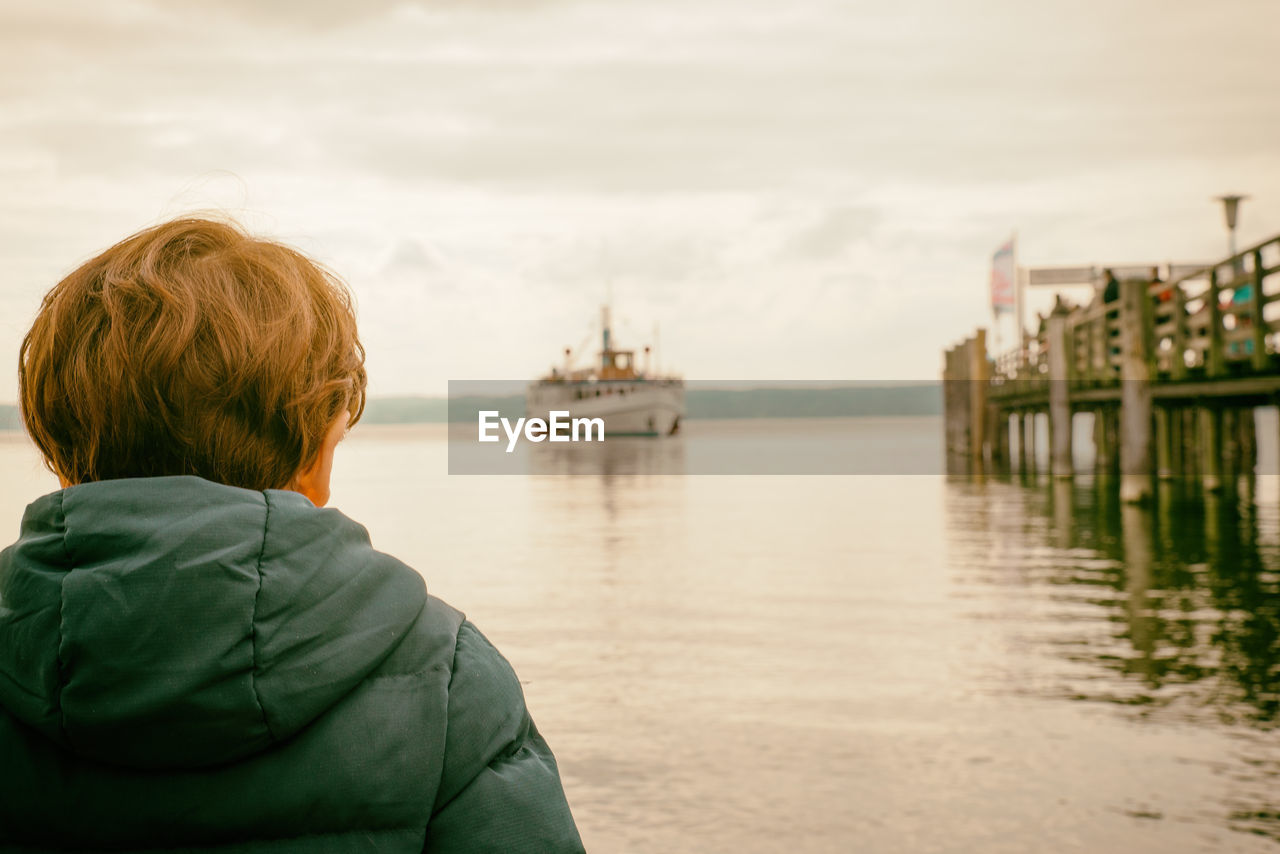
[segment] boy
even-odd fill
[[[427,594],[419,574],[370,546],[365,530],[326,504],[334,447],[365,406],[364,358],[347,291],[334,277],[288,247],[252,238],[230,224],[182,218],[138,233],[81,266],[47,294],[19,355],[20,395],[25,426],[64,488],[29,505],[18,541],[0,555],[0,850],[85,850],[551,852],[582,850],[551,753],[529,718],[517,679],[508,664],[463,615]]]

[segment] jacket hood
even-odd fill
[[[240,759],[291,736],[345,697],[394,650],[425,606],[426,592],[421,575],[372,548],[365,529],[335,510],[316,508],[300,494],[274,490],[256,492],[185,476],[106,481],[74,486],[38,499],[26,509],[18,542],[0,553],[0,707],[72,752],[110,764],[140,768],[199,768]]]

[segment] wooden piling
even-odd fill
[[[1247,476],[1252,476],[1255,472],[1257,460],[1256,420],[1255,411],[1251,406],[1239,410],[1237,421],[1239,457],[1240,463],[1239,472]]]
[[[1147,284],[1144,280],[1130,279],[1121,283],[1121,417],[1120,430],[1121,500],[1129,504],[1148,501],[1152,494],[1152,399],[1146,318],[1150,303]]]
[[[1222,489],[1222,410],[1212,405],[1200,405],[1199,410],[1199,469],[1204,490],[1215,492]]]
[[[1237,418],[1237,410],[1230,407],[1222,409],[1221,435],[1222,457],[1221,472],[1224,480],[1229,482],[1239,471],[1239,456]]]
[[[1169,438],[1171,453],[1171,472],[1173,477],[1182,477],[1186,475],[1187,471],[1185,455],[1183,451],[1185,441],[1184,428],[1185,422],[1184,409],[1180,407],[1165,407],[1169,432]]]
[[[1170,379],[1174,381],[1180,381],[1186,378],[1187,374],[1186,354],[1189,340],[1188,320],[1186,308],[1186,293],[1181,287],[1173,287],[1172,292],[1174,329],[1171,339],[1171,348],[1169,370]]]
[[[1254,370],[1260,372],[1265,371],[1268,367],[1269,358],[1266,347],[1267,324],[1263,313],[1266,299],[1263,289],[1264,267],[1261,249],[1255,249],[1251,254],[1253,270],[1250,309],[1253,348],[1251,363]]]
[[[1194,407],[1186,407],[1181,411],[1182,441],[1180,452],[1182,458],[1184,474],[1189,477],[1197,477],[1201,474],[1200,455],[1201,442],[1200,433],[1200,418],[1198,409]]]
[[[1018,471],[1020,475],[1026,474],[1028,463],[1026,420],[1025,414],[1019,410],[1013,413],[1013,423],[1018,442]]]
[[[1210,379],[1222,376],[1225,372],[1222,313],[1220,302],[1220,291],[1217,267],[1209,270],[1209,284],[1204,296],[1208,313],[1208,347],[1205,354],[1205,366],[1206,374]]]
[[[1101,478],[1109,478],[1115,473],[1117,460],[1113,408],[1108,406],[1102,406],[1095,410],[1094,438],[1095,448],[1095,464],[1096,474]]]
[[[1156,469],[1157,477],[1163,480],[1172,478],[1174,474],[1174,450],[1175,444],[1173,427],[1175,420],[1167,408],[1162,406],[1154,409],[1154,417],[1156,440]]]
[[[987,415],[987,392],[989,381],[985,329],[978,329],[976,334],[968,343],[969,434],[968,439],[970,458],[976,468],[981,468],[985,455],[986,441],[985,430]]]
[[[1008,449],[1009,443],[1009,420],[1008,413],[992,402],[988,402],[987,409],[988,415],[987,419],[990,453],[990,463],[994,471],[1005,471],[1008,465],[1009,457]]]
[[[968,366],[967,341],[947,351],[944,372],[944,387],[945,427],[948,457],[956,457],[966,453],[967,445],[969,396],[966,379]]]
[[[1057,478],[1073,476],[1072,443],[1072,416],[1069,399],[1066,321],[1066,309],[1059,301],[1048,319],[1049,414],[1050,456],[1050,473]]]
[[[1028,410],[1025,415],[1025,431],[1024,435],[1027,446],[1027,474],[1032,475],[1037,474],[1039,465],[1037,450],[1037,412],[1033,410]]]

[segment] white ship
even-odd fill
[[[620,436],[664,436],[676,433],[685,412],[685,391],[683,379],[675,376],[660,376],[649,372],[649,347],[644,348],[646,365],[637,367],[634,350],[614,349],[611,337],[609,308],[602,308],[602,345],[597,366],[574,370],[570,363],[571,351],[566,350],[566,362],[563,369],[554,369],[547,375],[529,385],[526,394],[526,416],[548,419],[550,410],[568,411],[571,418],[603,418],[606,438]]]

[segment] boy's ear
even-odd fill
[[[316,458],[294,476],[287,488],[305,496],[317,507],[325,506],[330,497],[330,483],[334,454],[338,444],[344,436],[350,417],[349,412],[343,411],[329,427]]]

